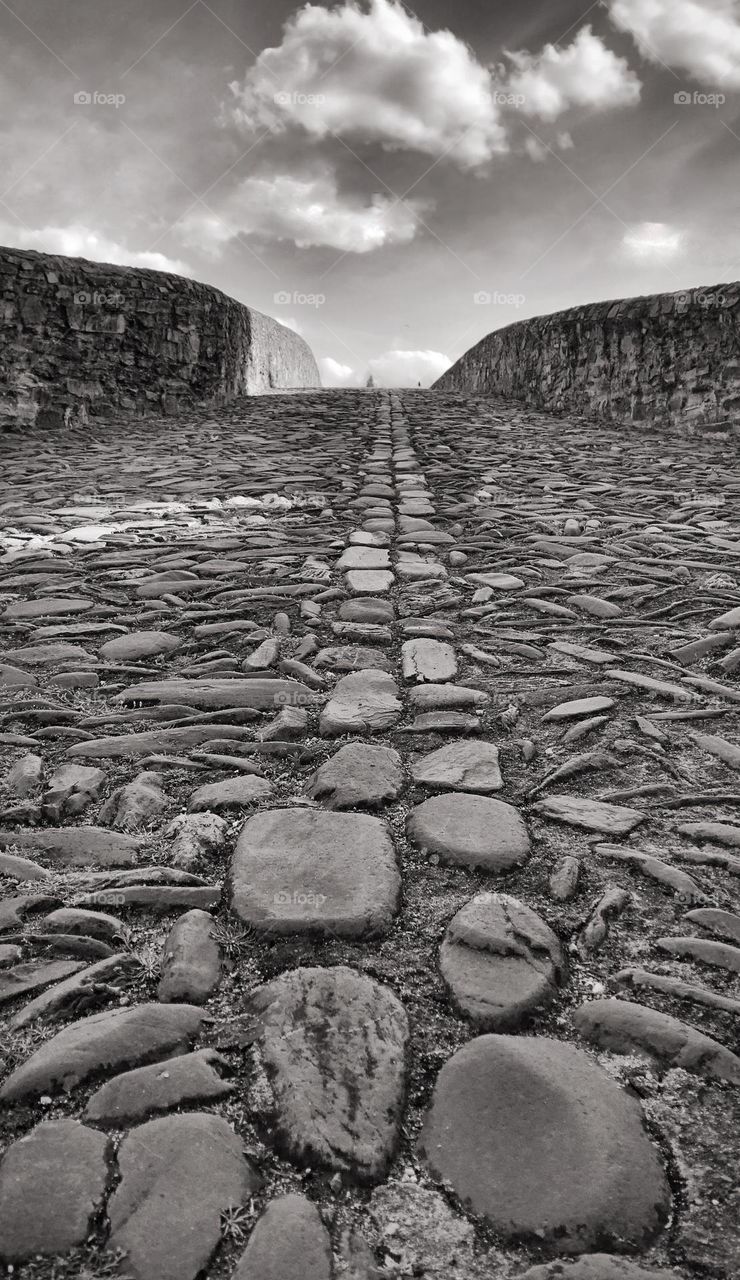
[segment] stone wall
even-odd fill
[[[317,366],[309,347],[296,333],[211,287],[168,273],[115,266],[15,249],[0,249],[0,428],[26,424],[55,425],[113,412],[173,412],[188,404],[219,404],[242,395],[321,385]]]
[[[740,420],[740,283],[675,293],[603,302],[518,322],[491,333],[471,349],[434,384],[436,389],[515,398],[539,409],[624,422],[668,425],[686,433],[702,429],[737,431]]]

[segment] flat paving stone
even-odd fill
[[[555,997],[564,969],[564,959],[558,938],[545,922],[529,907],[509,895],[483,892],[467,902],[449,923],[440,950],[440,970],[459,1008],[480,1027],[493,1032],[517,1028],[533,1011],[546,1005]]]
[[[0,1100],[9,1102],[62,1091],[69,1092],[95,1074],[143,1064],[188,1048],[199,1032],[204,1016],[201,1010],[191,1005],[142,1004],[134,1007],[110,1010],[81,1019],[63,1028],[13,1071],[0,1088]]]
[[[740,1085],[740,1058],[704,1033],[674,1017],[637,1003],[613,999],[589,1000],[573,1013],[574,1026],[582,1038],[605,1049],[620,1053],[639,1054],[662,1068],[679,1067],[687,1071]]]
[[[222,1214],[240,1208],[260,1187],[260,1179],[243,1154],[243,1143],[228,1123],[219,1116],[198,1112],[154,1119],[132,1130],[124,1139],[117,1154],[121,1180],[107,1205],[111,1228],[108,1248],[124,1252],[126,1270],[136,1280],[196,1280],[212,1257],[221,1239]]]
[[[542,718],[544,722],[555,721],[555,722],[587,716],[610,710],[616,705],[614,699],[596,696],[562,703],[545,713]]]
[[[395,666],[390,658],[379,649],[353,644],[336,645],[321,649],[314,659],[314,666],[320,668],[326,667],[338,671],[352,671],[374,669],[382,670],[391,673]]]
[[[457,673],[457,661],[453,647],[442,641],[426,638],[416,638],[405,641],[401,646],[403,677],[410,680],[440,683],[454,679]]]
[[[526,862],[530,853],[529,837],[522,817],[515,808],[501,801],[482,796],[454,793],[430,798],[414,808],[408,818],[407,831],[410,841],[428,854],[437,855],[444,862],[478,868],[495,873],[501,873]]]
[[[219,738],[230,738],[238,742],[252,737],[242,724],[211,724],[205,725],[192,725],[112,735],[77,743],[67,749],[67,756],[96,759],[122,759],[183,752],[213,739],[216,728]]]
[[[0,1259],[10,1264],[41,1255],[61,1254],[84,1242],[96,1213],[104,1201],[108,1179],[108,1140],[106,1136],[72,1119],[44,1121],[8,1148],[0,1164]]]
[[[366,815],[333,813],[295,808],[265,810],[251,818],[242,829],[231,863],[232,909],[242,921],[263,932],[276,935],[312,933],[361,938],[387,929],[398,908],[401,881],[389,829],[380,819]]]
[[[121,1073],[104,1083],[91,1095],[83,1114],[84,1119],[96,1124],[112,1127],[124,1127],[144,1120],[154,1113],[198,1102],[213,1102],[233,1094],[236,1086],[219,1073],[229,1065],[215,1050],[207,1048]]]
[[[362,806],[378,806],[397,797],[403,785],[403,769],[400,755],[392,748],[364,743],[351,743],[341,748],[310,777],[306,784],[306,793],[332,809],[346,809]]]
[[[343,570],[369,570],[390,569],[390,556],[387,550],[377,547],[350,546],[343,553],[337,562],[337,568]]]
[[[338,615],[341,620],[351,622],[378,624],[385,624],[393,621],[395,611],[391,601],[383,599],[364,598],[346,601],[341,604]]]
[[[381,569],[350,569],[345,574],[345,579],[348,589],[358,595],[372,595],[381,594],[390,590],[394,583],[394,573],[389,570]]]
[[[83,963],[69,960],[42,960],[38,959],[25,962],[8,969],[0,974],[0,1006],[17,998],[29,995],[49,985],[72,975],[84,967]]]
[[[128,866],[135,862],[142,843],[133,837],[93,826],[78,827],[0,830],[0,849],[15,847],[37,851],[49,857],[55,864],[74,867],[97,866]]]
[[[487,794],[502,789],[503,781],[500,770],[498,747],[486,740],[452,742],[426,755],[412,759],[411,772],[414,781],[422,785],[443,789]]]
[[[489,695],[483,691],[453,684],[426,683],[412,687],[409,693],[409,700],[414,709],[421,712],[436,710],[447,710],[485,706],[490,700]]]
[[[433,1177],[445,1183],[468,1208],[507,1240],[531,1239],[558,1253],[583,1253],[608,1243],[613,1248],[642,1249],[657,1233],[667,1217],[670,1201],[669,1187],[657,1152],[646,1135],[640,1105],[582,1051],[572,1045],[545,1038],[486,1035],[467,1043],[441,1069],[419,1142],[420,1152]]]
[[[233,1280],[331,1280],[332,1271],[331,1242],[316,1206],[304,1196],[294,1193],[281,1196],[272,1201],[256,1223],[244,1252],[234,1273]]]
[[[181,642],[179,637],[171,633],[159,631],[139,631],[116,637],[106,642],[100,647],[99,656],[110,662],[126,663],[144,658],[150,658],[172,652],[180,646]]]
[[[17,621],[35,620],[40,617],[46,617],[77,614],[84,612],[94,607],[94,601],[84,597],[50,597],[34,600],[13,602],[6,607],[2,616],[8,620]]]
[[[320,715],[320,731],[323,735],[336,736],[348,733],[380,732],[394,725],[402,713],[402,705],[398,698],[398,690],[395,680],[387,673],[371,669],[350,674],[339,680],[335,686],[330,700]]]
[[[389,989],[345,966],[329,968],[298,968],[258,988],[249,999],[249,1008],[259,1019],[259,1036],[255,1046],[269,1085],[270,1100],[261,1092],[254,1105],[266,1124],[266,1139],[296,1163],[345,1171],[366,1182],[382,1177],[397,1148],[405,1083],[405,1057],[409,1033],[408,1020],[402,1005]]]
[[[241,777],[225,779],[219,782],[204,784],[193,793],[188,803],[189,811],[195,813],[206,811],[218,813],[235,808],[250,807],[271,796],[273,792],[273,786],[267,779],[251,775],[246,775]]]
[[[615,835],[627,834],[646,819],[646,814],[638,810],[581,797],[570,796],[562,794],[554,794],[536,802],[532,807],[532,811],[538,815],[591,831]]]
[[[20,689],[21,688],[32,688],[38,684],[37,677],[30,672],[21,669],[7,662],[2,662],[0,665],[0,687]]]
[[[179,703],[197,709],[212,709],[242,707],[264,710],[277,709],[282,706],[312,706],[316,700],[316,692],[299,682],[274,678],[224,679],[212,678],[188,679],[176,678],[147,682],[128,687],[116,696],[116,701],[124,703],[136,702]]]

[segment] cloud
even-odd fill
[[[322,165],[305,174],[277,173],[248,177],[232,193],[224,207],[222,219],[194,213],[180,223],[180,233],[186,245],[200,248],[210,256],[219,257],[227,240],[240,234],[257,236],[266,241],[291,241],[301,248],[326,247],[362,254],[385,246],[410,242],[417,232],[419,215],[432,207],[427,201],[401,202],[377,193],[368,198],[339,192],[335,173],[329,166]]]
[[[4,245],[24,249],[34,249],[46,253],[85,258],[98,262],[158,270],[188,276],[192,274],[191,268],[183,261],[169,258],[158,252],[133,250],[81,224],[76,223],[66,226],[50,226],[34,229],[8,224],[0,224],[0,239]]]
[[[299,128],[317,141],[332,135],[377,143],[389,150],[413,150],[435,157],[447,156],[463,168],[477,167],[508,147],[491,74],[460,39],[447,30],[428,31],[421,21],[393,0],[370,0],[366,11],[350,1],[331,9],[308,3],[284,24],[281,45],[262,51],[242,82],[230,85],[237,102],[235,118],[251,130]]]
[[[344,365],[330,357],[322,357],[318,361],[322,382],[325,387],[355,387],[360,385],[359,376],[352,367]]]
[[[593,31],[589,25],[579,31],[570,45],[565,48],[548,44],[536,56],[524,50],[506,54],[514,67],[508,78],[507,91],[522,98],[519,109],[525,114],[552,122],[573,105],[598,110],[633,105],[639,101],[641,84],[625,59],[613,53]]]
[[[410,351],[404,350],[391,350],[369,361],[369,368],[377,384],[384,386],[415,386],[419,383],[426,388],[451,366],[452,361],[444,354],[431,350]]]
[[[642,222],[625,233],[622,243],[630,256],[639,259],[651,258],[666,261],[676,257],[683,249],[683,235],[681,231],[663,223]]]
[[[410,351],[395,349],[368,360],[367,371],[359,374],[354,368],[342,364],[330,357],[322,357],[318,362],[324,386],[347,387],[363,387],[370,372],[377,386],[394,387],[416,387],[419,383],[426,388],[451,366],[452,361],[446,355],[432,350]]]
[[[611,20],[618,29],[631,35],[644,57],[651,62],[683,69],[698,81],[713,86],[740,87],[740,14],[736,0],[609,0],[608,7]]]

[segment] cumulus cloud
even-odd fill
[[[388,351],[369,361],[369,368],[377,384],[389,387],[417,386],[420,382],[423,387],[428,387],[451,366],[452,361],[445,354],[432,350],[409,351],[396,349]]]
[[[366,11],[350,1],[333,8],[307,4],[285,23],[280,46],[262,51],[242,82],[230,85],[236,100],[236,118],[251,129],[298,127],[317,141],[332,135],[379,143],[388,150],[414,150],[436,157],[447,155],[465,169],[478,166],[508,147],[491,74],[466,45],[448,30],[430,31],[396,0],[370,0]]]
[[[609,0],[608,6],[611,20],[618,29],[631,35],[644,57],[649,61],[685,70],[697,80],[711,86],[740,87],[740,9],[736,0]]]
[[[318,360],[319,368],[323,385],[327,387],[354,387],[360,384],[359,376],[353,368],[337,361],[330,357],[323,357]]]
[[[85,258],[102,263],[153,269],[188,276],[193,273],[186,262],[170,258],[158,252],[133,250],[79,223],[66,226],[48,226],[36,229],[2,223],[0,227],[0,240],[7,246],[25,249],[34,249],[46,253]]]
[[[324,246],[360,254],[389,245],[409,243],[414,237],[419,225],[419,216],[431,207],[427,201],[398,201],[380,194],[364,197],[339,191],[336,175],[330,167],[322,165],[307,173],[275,173],[249,177],[230,195],[221,219],[198,213],[192,214],[180,224],[180,234],[187,245],[197,246],[212,256],[219,256],[228,240],[240,234],[257,236],[267,241],[291,241],[301,248]]]
[[[579,31],[570,45],[563,47],[548,44],[537,54],[521,51],[506,54],[514,68],[508,77],[507,90],[521,98],[520,111],[551,122],[574,105],[597,110],[633,105],[640,99],[641,83],[625,59],[612,52],[588,25]]]
[[[676,257],[681,252],[683,245],[683,235],[681,231],[664,223],[642,222],[626,232],[622,243],[629,256],[639,259],[655,259],[666,261]]]

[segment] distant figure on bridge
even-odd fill
[[[365,384],[366,388],[370,389],[375,388],[376,384],[372,373],[370,373]]]

